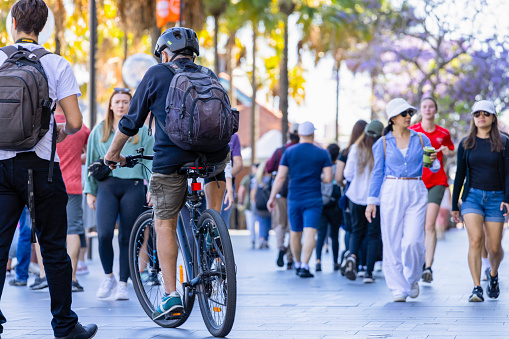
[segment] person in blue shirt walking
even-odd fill
[[[376,215],[376,205],[380,204],[381,227],[383,247],[383,263],[386,282],[396,302],[404,302],[408,296],[415,299],[419,293],[419,282],[423,268],[425,249],[424,241],[425,237],[424,228],[426,209],[428,198],[427,190],[422,180],[423,164],[423,147],[431,147],[430,141],[426,136],[409,129],[411,118],[416,113],[416,108],[408,104],[404,99],[397,98],[392,100],[387,104],[388,126],[384,132],[384,137],[380,138],[373,146],[374,164],[365,214],[370,223]],[[432,162],[430,170],[435,173],[440,169],[440,164],[436,159],[436,152],[429,155]]]
[[[314,145],[314,125],[310,122],[303,122],[298,128],[300,143],[286,150],[282,157],[267,205],[269,211],[274,210],[276,205],[275,200],[288,175],[290,179],[288,191],[288,213],[291,230],[290,234],[291,246],[296,272],[302,278],[309,278],[314,276],[309,270],[309,262],[316,243],[315,238],[323,207],[321,188],[321,182],[332,183],[333,175],[331,157],[327,151]],[[304,235],[304,244],[301,242]]]

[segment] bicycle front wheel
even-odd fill
[[[236,298],[237,294],[236,285],[236,270],[232,245],[226,224],[221,216],[217,211],[209,209],[203,212],[198,222],[198,228],[206,231],[199,236],[198,246],[199,254],[195,252],[195,258],[199,261],[198,265],[200,270],[202,280],[198,288],[198,298],[203,319],[210,333],[216,337],[224,337],[230,332],[234,322],[236,307]]]
[[[142,307],[148,316],[152,319],[152,314],[159,304],[165,292],[164,282],[157,253],[156,244],[156,234],[151,209],[141,214],[136,221],[131,232],[129,247],[129,260],[130,274],[135,292]],[[183,254],[182,248],[178,240],[177,276],[177,280],[176,284],[177,290],[181,296],[184,307],[184,313],[180,318],[174,319],[169,319],[163,318],[153,321],[161,327],[170,328],[174,328],[183,324],[189,316],[192,310],[195,297],[193,293],[190,297],[188,288],[184,288],[182,284],[190,279],[186,267],[186,259]]]

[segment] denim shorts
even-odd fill
[[[504,222],[504,211],[499,210],[504,197],[504,191],[486,191],[474,188],[470,188],[465,201],[462,203],[461,210],[461,214],[464,215],[470,213],[481,215],[485,218],[485,221],[492,222]]]

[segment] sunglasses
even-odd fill
[[[473,112],[473,116],[476,118],[479,118],[482,113],[485,117],[489,117],[491,114],[491,113],[484,111],[478,111],[474,113]]]
[[[403,117],[406,117],[408,113],[408,115],[411,117],[414,115],[414,111],[410,109],[409,109],[399,114]]]
[[[117,92],[127,93],[129,94],[131,90],[128,88],[114,88],[114,91]]]

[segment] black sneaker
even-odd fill
[[[498,280],[498,273],[497,276],[493,277],[490,272],[488,272],[489,276],[489,279],[487,287],[487,295],[491,298],[498,298],[500,291]]]
[[[340,264],[336,263],[335,262],[333,266],[334,266],[333,270],[335,271],[339,271],[341,267]]]
[[[300,275],[301,268],[296,268],[296,275],[300,276],[298,275]]]
[[[322,271],[321,267],[321,263],[316,263],[315,267],[315,271],[317,272],[321,272]]]
[[[470,302],[483,302],[484,300],[483,294],[483,290],[481,286],[475,286],[468,300]]]
[[[67,336],[61,337],[55,337],[55,339],[89,339],[94,337],[97,332],[98,328],[97,325],[93,324],[88,324],[90,325],[83,326],[79,323],[77,323],[75,327]]]
[[[315,276],[309,271],[309,269],[304,268],[300,268],[300,271],[299,276],[302,278],[311,278]]]
[[[349,250],[345,250],[347,251],[344,251],[341,258],[340,267],[340,271],[342,276],[345,276],[346,263],[346,259],[349,255],[350,254]]]
[[[288,261],[287,264],[287,270],[292,270],[293,268],[293,263],[292,261]]]
[[[84,288],[76,281],[72,281],[72,292],[83,292],[84,290]]]
[[[355,258],[351,256],[350,256],[346,259],[345,270],[345,274],[347,278],[348,279],[353,281],[356,280],[357,275],[356,268],[357,267]]]
[[[375,278],[374,280],[372,273],[367,273],[367,271],[363,279],[363,283],[373,283],[375,282]]]
[[[37,276],[34,281],[35,282],[28,287],[32,290],[38,290],[43,289],[48,287],[48,283],[46,277],[41,278],[38,276]]]
[[[286,250],[281,250],[280,248],[278,256],[276,263],[278,267],[283,267],[284,265],[284,256],[286,252]]]
[[[433,276],[432,272],[431,267],[425,267],[422,274],[422,280],[427,283],[431,283],[433,280]]]

